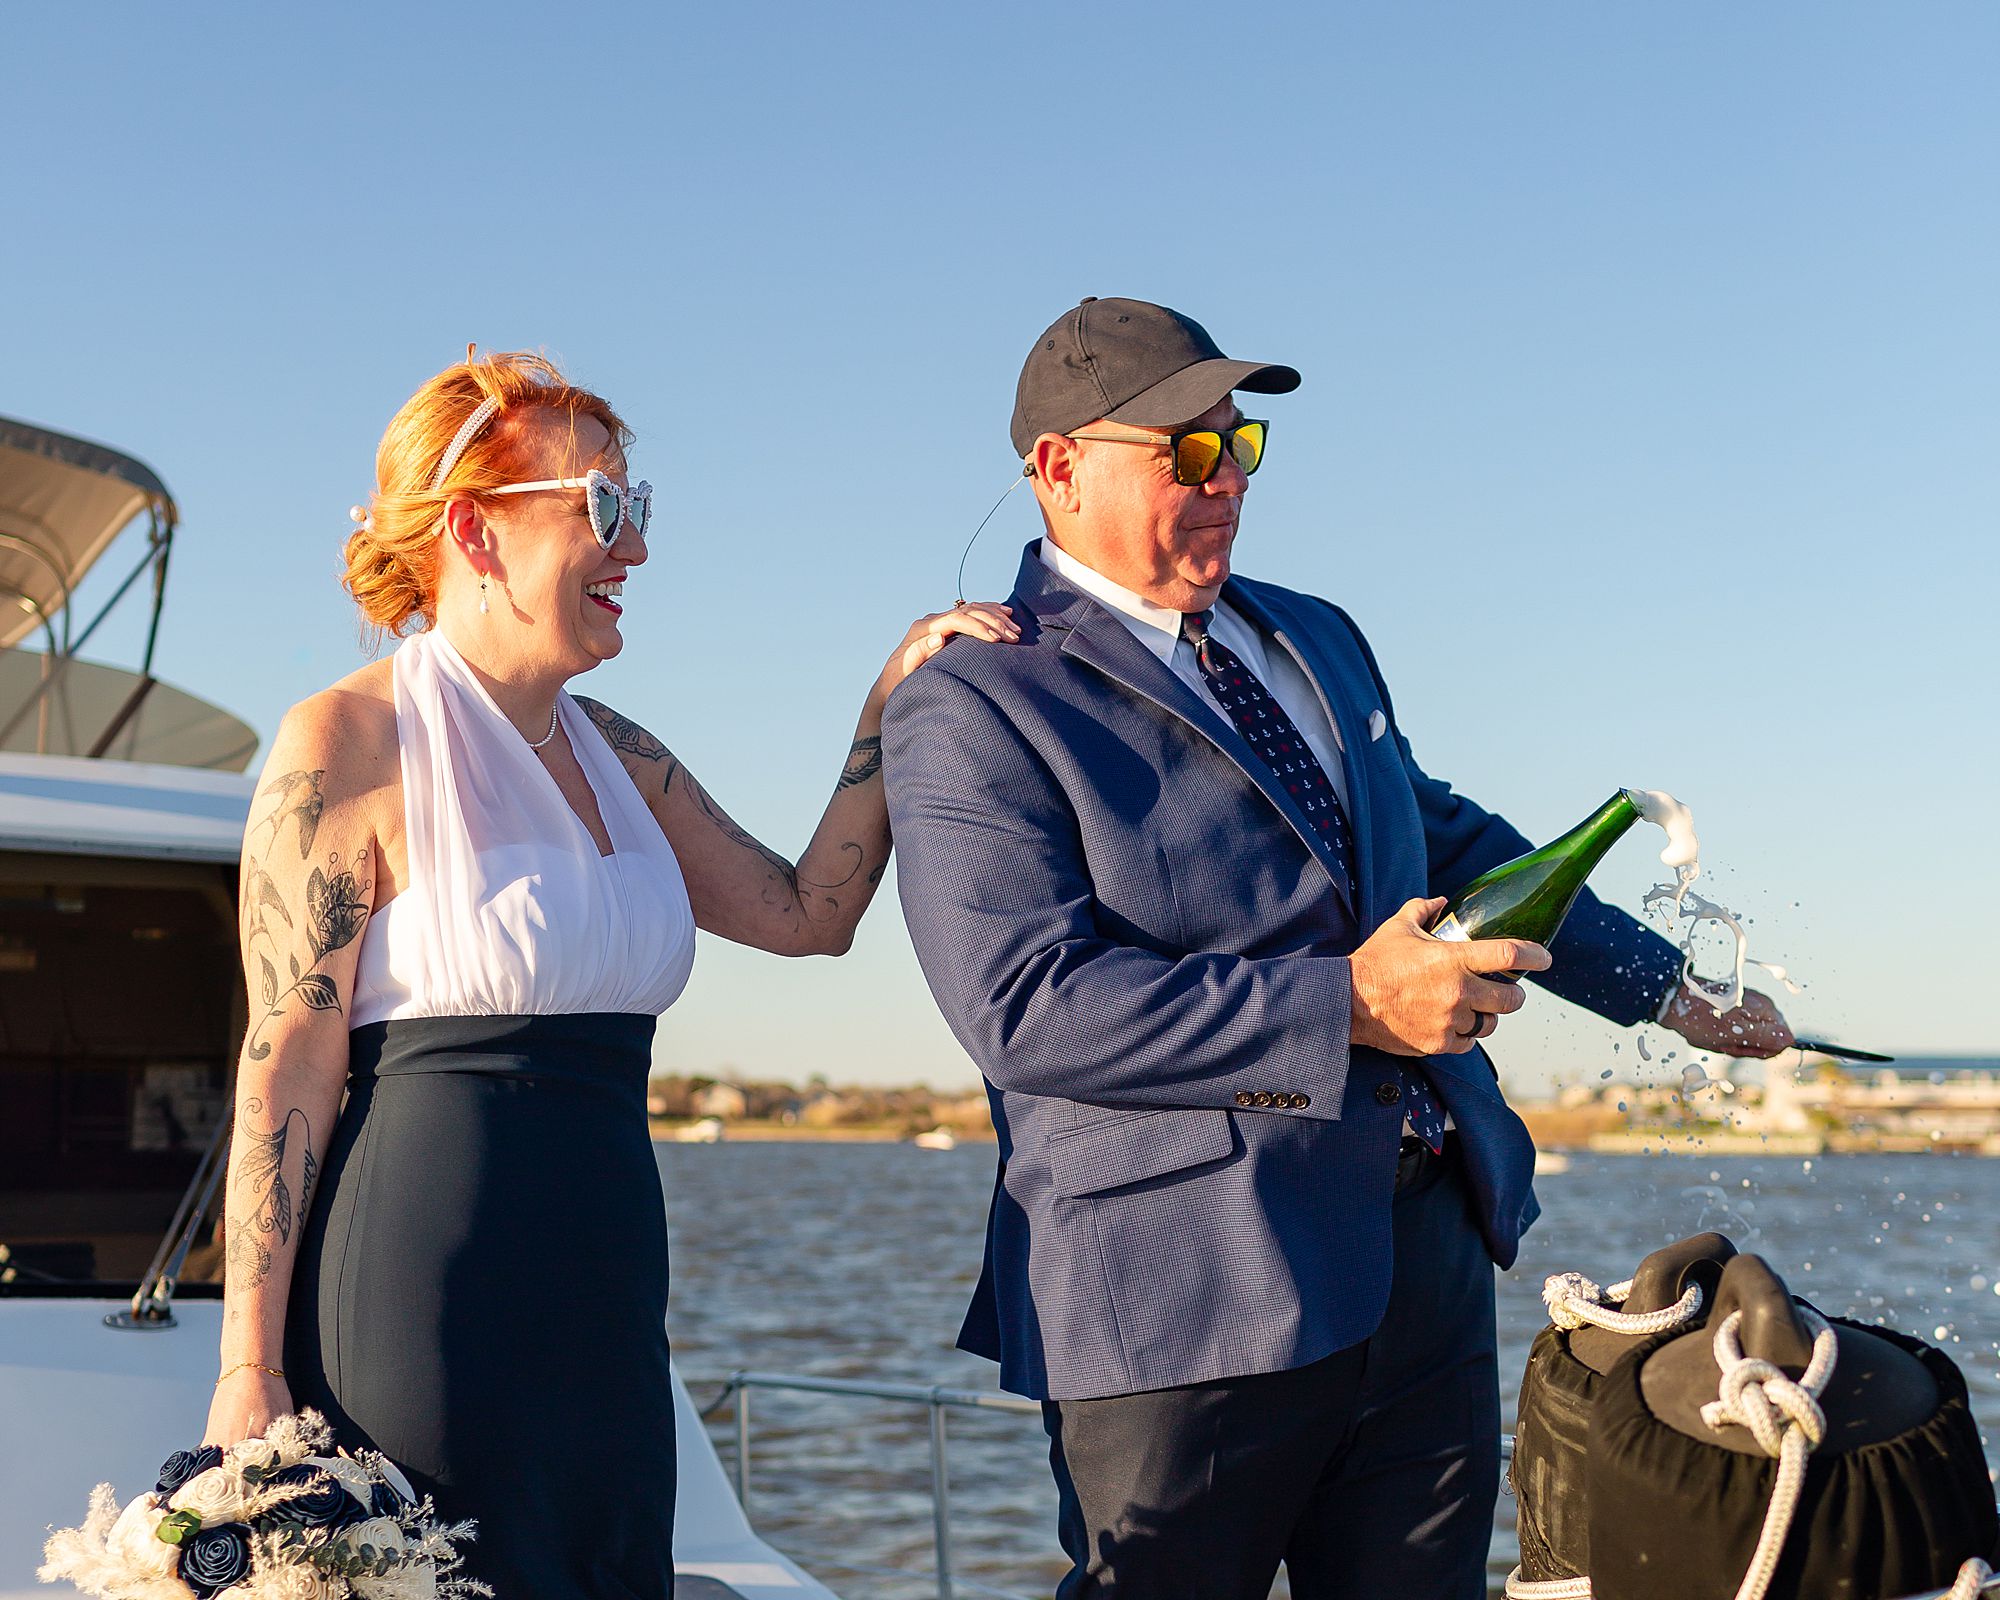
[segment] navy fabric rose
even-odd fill
[[[221,1464],[224,1452],[218,1447],[209,1444],[192,1451],[186,1450],[174,1452],[161,1466],[155,1493],[163,1497],[169,1496],[199,1474]]]
[[[197,1600],[207,1600],[217,1592],[240,1582],[249,1575],[251,1566],[250,1530],[243,1523],[228,1523],[203,1528],[181,1547],[177,1576],[192,1589]]]
[[[369,1512],[372,1517],[398,1519],[411,1509],[411,1502],[405,1500],[398,1490],[388,1482],[378,1480],[370,1485]]]
[[[260,1485],[260,1489],[305,1487],[306,1493],[286,1499],[273,1507],[271,1513],[275,1518],[310,1528],[333,1528],[363,1519],[368,1514],[334,1477],[319,1469],[303,1463],[276,1471]]]

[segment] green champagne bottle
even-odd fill
[[[1452,897],[1429,931],[1440,939],[1459,941],[1494,938],[1518,938],[1550,946],[1586,879],[1614,842],[1642,815],[1642,797],[1635,791],[1621,789],[1593,814],[1554,841],[1479,874]]]

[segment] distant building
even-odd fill
[[[1768,1068],[1757,1125],[1776,1133],[1816,1130],[1905,1139],[1917,1138],[1958,1147],[1979,1147],[2000,1138],[2000,1064],[1981,1062],[1941,1064],[1916,1063],[1874,1070],[1841,1070],[1828,1063],[1798,1071],[1773,1062]]]
[[[748,1099],[743,1090],[732,1084],[717,1082],[700,1089],[692,1097],[692,1107],[697,1117],[713,1117],[724,1121],[743,1118],[748,1109]]]

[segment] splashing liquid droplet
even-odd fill
[[[1718,1012],[1729,1012],[1742,1003],[1748,939],[1744,926],[1728,908],[1693,891],[1693,886],[1700,874],[1699,843],[1690,809],[1665,791],[1626,790],[1643,819],[1662,828],[1668,839],[1659,859],[1675,874],[1672,882],[1657,885],[1644,896],[1644,908],[1659,913],[1670,925],[1686,918],[1688,923],[1680,938],[1685,986]],[[1734,942],[1734,960],[1728,983],[1712,983],[1697,977],[1692,945],[1699,926],[1709,921],[1727,930]],[[1791,992],[1801,992],[1782,967],[1758,962]]]

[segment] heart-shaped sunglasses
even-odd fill
[[[653,488],[647,481],[622,488],[600,470],[590,469],[585,475],[498,486],[486,492],[497,494],[517,494],[548,490],[580,488],[586,490],[586,510],[591,529],[601,547],[608,551],[616,541],[621,522],[628,521],[643,540],[647,532]]]

